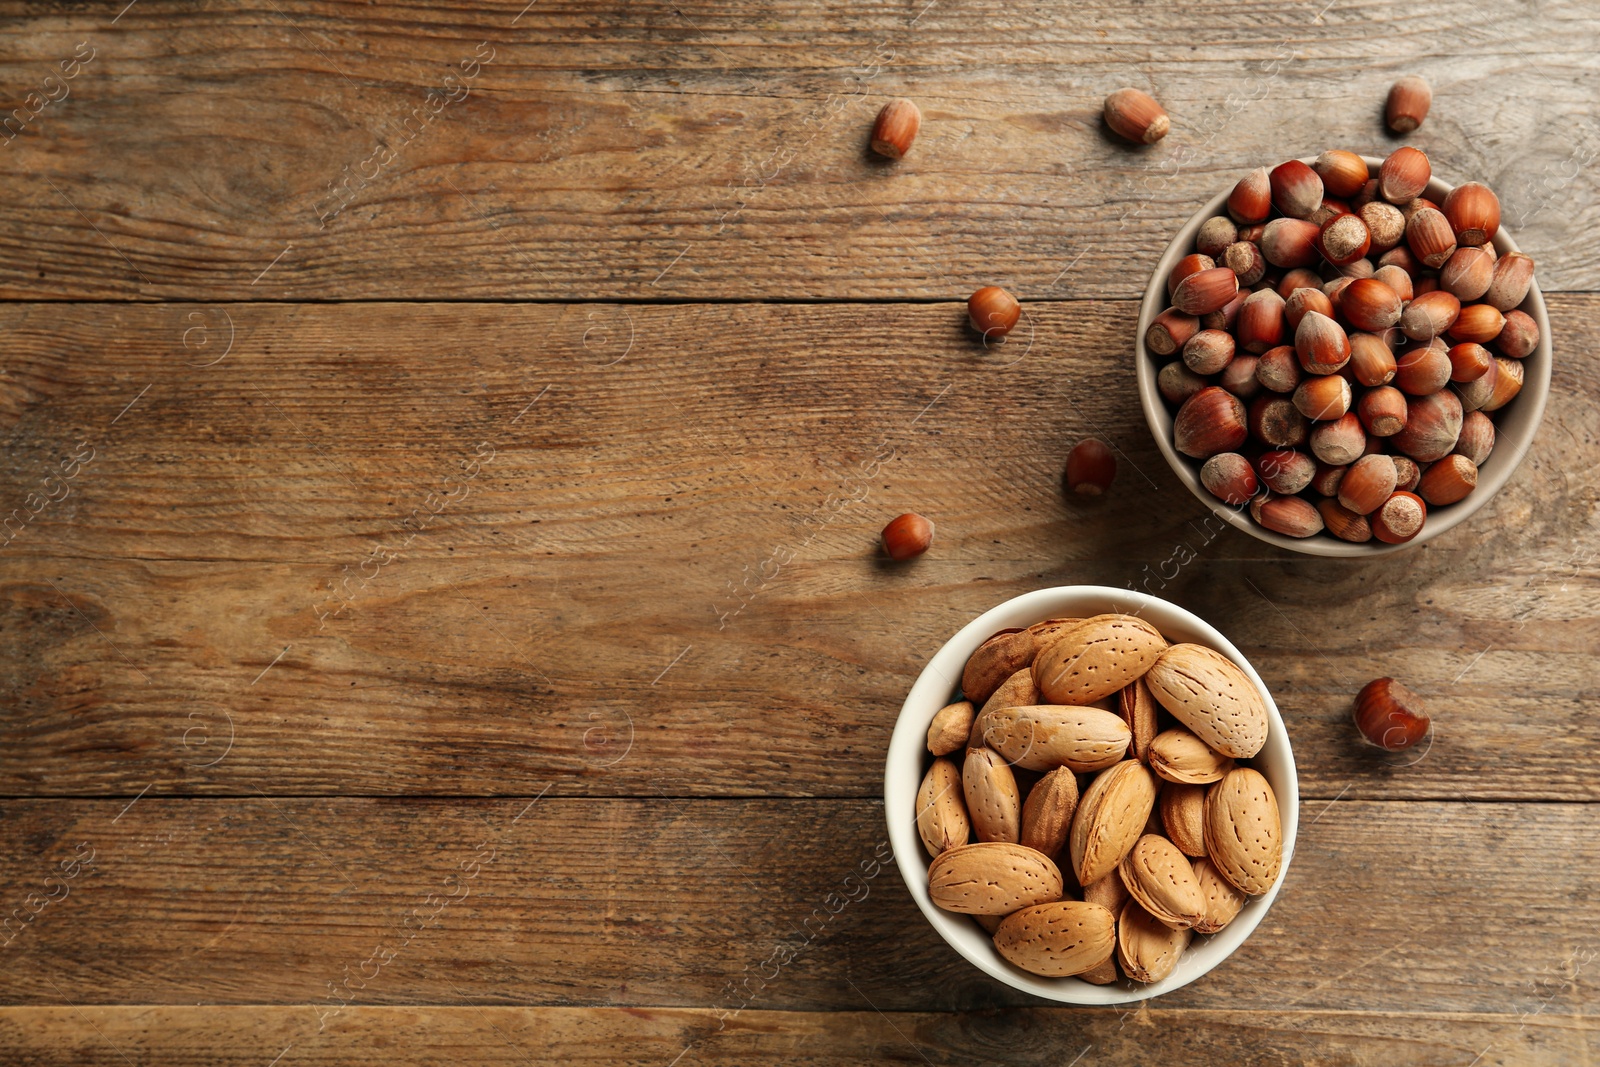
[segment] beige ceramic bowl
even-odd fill
[[[1173,447],[1173,414],[1156,388],[1157,372],[1168,357],[1157,357],[1147,350],[1144,338],[1152,318],[1168,306],[1166,280],[1176,262],[1192,250],[1196,232],[1207,218],[1225,213],[1225,203],[1232,186],[1217,195],[1185,224],[1167,248],[1146,290],[1136,336],[1136,378],[1146,420],[1164,457],[1180,479],[1198,499],[1223,520],[1264,542],[1305,554],[1336,557],[1366,557],[1388,554],[1420,544],[1468,519],[1488,502],[1512,475],[1534,440],[1548,398],[1552,366],[1550,328],[1543,299],[1536,279],[1520,309],[1534,319],[1541,333],[1538,349],[1523,360],[1526,373],[1524,385],[1517,397],[1496,415],[1496,445],[1480,470],[1477,488],[1457,504],[1430,509],[1422,531],[1413,540],[1397,546],[1375,541],[1359,544],[1342,541],[1325,532],[1303,539],[1288,537],[1263,528],[1252,519],[1247,508],[1235,508],[1212,496],[1199,481],[1201,462],[1181,454]],[[1434,176],[1424,195],[1439,203],[1452,187]],[[1493,242],[1499,253],[1520,251],[1502,226]],[[1364,156],[1373,177],[1383,160]]]
[[[1244,656],[1214,627],[1182,607],[1136,591],[1096,586],[1070,586],[1035,590],[997,605],[964,627],[935,654],[912,687],[900,713],[889,745],[884,782],[887,829],[897,866],[918,907],[942,938],[973,965],[1009,986],[1055,1001],[1084,1005],[1125,1003],[1159,996],[1193,982],[1218,965],[1242,945],[1266,915],[1283,884],[1292,858],[1297,835],[1299,798],[1296,766],[1284,722],[1264,683]],[[1250,898],[1237,917],[1217,934],[1196,936],[1169,977],[1145,985],[1125,979],[1101,987],[1075,977],[1046,978],[1020,970],[1001,957],[989,936],[968,916],[942,910],[930,900],[928,871],[930,860],[915,827],[916,795],[931,758],[926,747],[927,731],[936,712],[956,698],[964,665],[977,647],[997,630],[1031,625],[1051,618],[1088,617],[1108,612],[1135,613],[1157,628],[1171,642],[1190,641],[1210,646],[1237,664],[1260,691],[1268,709],[1269,728],[1265,747],[1247,763],[1265,775],[1278,800],[1284,841],[1283,860],[1278,878],[1268,893]]]

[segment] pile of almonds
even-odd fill
[[[1310,165],[1296,159],[1246,175],[1227,198],[1227,214],[1205,220],[1192,251],[1174,266],[1167,284],[1171,305],[1155,317],[1144,336],[1149,352],[1171,361],[1158,372],[1158,390],[1175,411],[1174,443],[1179,452],[1204,462],[1199,478],[1209,492],[1281,535],[1304,538],[1325,530],[1343,541],[1402,543],[1418,536],[1429,510],[1467,498],[1496,440],[1495,415],[1515,398],[1524,380],[1523,359],[1535,351],[1541,339],[1536,321],[1521,309],[1533,283],[1534,261],[1516,252],[1498,257],[1492,241],[1500,225],[1496,194],[1478,182],[1464,183],[1437,203],[1423,196],[1432,171],[1425,153],[1407,145],[1391,153],[1374,175],[1360,156],[1341,150],[1326,151]]]
[[[930,856],[930,897],[945,910],[969,914],[992,936],[999,955],[1023,970],[1050,977],[1076,975],[1097,985],[1117,981],[1119,971],[1136,982],[1157,982],[1171,974],[1194,935],[1216,933],[1236,917],[1249,896],[1269,891],[1281,870],[1283,842],[1278,802],[1265,776],[1241,762],[1255,756],[1266,742],[1269,720],[1263,695],[1239,666],[1211,648],[1191,643],[1169,644],[1158,630],[1134,615],[1108,614],[1085,619],[1056,619],[994,635],[975,651],[962,674],[962,700],[938,711],[927,733],[932,761],[918,793],[917,828]]]

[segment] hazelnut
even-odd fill
[[[1343,478],[1349,469],[1349,465],[1333,465],[1319,462],[1314,476],[1310,484],[1310,488],[1322,496],[1330,498],[1336,497],[1338,490]]]
[[[898,160],[908,151],[920,129],[921,115],[918,107],[911,99],[894,99],[883,106],[876,118],[871,138],[871,149],[880,155],[892,160]]]
[[[1286,396],[1265,394],[1252,400],[1248,413],[1248,434],[1266,445],[1278,448],[1286,448],[1304,444],[1308,439],[1310,423],[1294,406],[1291,400]]]
[[[1021,312],[1020,304],[1008,291],[996,286],[979,288],[968,300],[969,324],[986,338],[1003,337],[1013,329],[1019,320]]]
[[[1249,290],[1241,289],[1219,309],[1200,315],[1200,324],[1202,328],[1232,330],[1239,311],[1250,294]]]
[[[1146,346],[1152,353],[1165,356],[1177,352],[1201,328],[1197,316],[1188,315],[1170,306],[1154,317],[1145,334]]]
[[[1478,478],[1478,466],[1467,456],[1452,453],[1431,464],[1422,474],[1416,490],[1426,503],[1432,506],[1445,506],[1459,501],[1469,495],[1476,486]]]
[[[1498,410],[1514,399],[1522,387],[1525,373],[1522,362],[1501,357],[1495,357],[1496,369],[1493,388],[1490,398],[1478,409],[1485,412],[1490,412]]]
[[[1235,273],[1241,286],[1250,286],[1261,280],[1267,270],[1267,264],[1260,249],[1253,242],[1237,241],[1224,251],[1224,264]]]
[[[1397,473],[1397,480],[1396,489],[1402,491],[1414,491],[1420,479],[1421,469],[1417,463],[1409,457],[1396,455],[1392,457]]]
[[[1309,287],[1301,287],[1293,290],[1285,301],[1285,316],[1290,329],[1297,329],[1306,313],[1313,311],[1331,318],[1335,314],[1333,302],[1321,288]]]
[[[1302,377],[1297,354],[1292,346],[1283,345],[1270,349],[1258,358],[1256,369],[1256,378],[1263,388],[1276,393],[1293,393]]]
[[[1421,498],[1412,493],[1398,490],[1368,517],[1374,536],[1381,541],[1392,544],[1404,543],[1414,538],[1421,530],[1426,518],[1427,508]]]
[[[1244,225],[1264,222],[1272,210],[1272,193],[1269,175],[1264,166],[1252,171],[1238,182],[1226,201],[1228,213],[1237,224]]]
[[[1166,136],[1170,129],[1170,120],[1161,105],[1151,96],[1135,88],[1124,88],[1111,93],[1104,102],[1103,112],[1106,125],[1124,139],[1137,144],[1151,144]]]
[[[1360,331],[1379,333],[1401,321],[1402,299],[1396,291],[1375,278],[1352,279],[1340,292],[1340,310],[1351,326]]]
[[[1465,457],[1480,467],[1492,451],[1496,440],[1496,431],[1493,421],[1481,411],[1471,411],[1464,414],[1462,427],[1452,454]]]
[[[1200,254],[1215,258],[1222,256],[1226,249],[1238,240],[1238,230],[1234,222],[1226,216],[1215,216],[1202,223],[1196,235],[1196,249]]]
[[[1308,268],[1302,267],[1287,270],[1275,288],[1281,297],[1287,300],[1296,289],[1305,288],[1320,290],[1322,282],[1316,272]]]
[[[1369,434],[1376,438],[1390,437],[1404,429],[1408,415],[1408,405],[1403,393],[1395,387],[1384,385],[1369,390],[1361,396],[1358,406],[1358,417]]]
[[[1251,503],[1251,513],[1258,523],[1269,530],[1291,537],[1304,538],[1312,536],[1323,529],[1323,522],[1320,514],[1308,501],[1296,496],[1268,496],[1257,496]]]
[[[1220,452],[1233,451],[1246,440],[1247,434],[1245,407],[1239,399],[1217,386],[1207,386],[1186,400],[1180,408],[1174,420],[1175,445],[1180,452],[1195,458],[1203,459]]]
[[[1258,479],[1249,461],[1239,453],[1217,453],[1207,459],[1201,468],[1200,477],[1203,486],[1214,496],[1230,505],[1241,506],[1249,502],[1258,490]]]
[[[1221,309],[1239,293],[1239,280],[1236,274],[1226,267],[1211,267],[1188,275],[1179,282],[1173,293],[1173,306],[1184,313],[1198,316]]]
[[[1463,412],[1461,400],[1451,390],[1441,390],[1430,395],[1416,397],[1409,401],[1406,426],[1391,438],[1394,448],[1421,463],[1432,462],[1450,453],[1456,444],[1462,424]]]
[[[1311,166],[1320,177],[1326,193],[1334,197],[1349,198],[1358,194],[1369,179],[1367,163],[1358,155],[1346,150],[1330,150],[1322,153]]]
[[[1326,497],[1316,503],[1316,507],[1324,522],[1325,528],[1337,538],[1354,543],[1365,543],[1372,539],[1370,524],[1365,516],[1356,514],[1344,507],[1335,499]]]
[[[1341,481],[1338,490],[1338,501],[1343,507],[1356,514],[1367,515],[1378,509],[1395,492],[1397,473],[1393,460],[1386,454],[1373,454],[1361,458],[1352,464]]]
[[[1408,245],[1418,260],[1428,267],[1439,268],[1457,251],[1456,239],[1448,221],[1442,212],[1432,207],[1423,207],[1412,214],[1406,225],[1405,237]]]
[[[1365,431],[1356,415],[1348,413],[1335,420],[1318,423],[1309,432],[1309,446],[1313,454],[1324,463],[1336,466],[1351,464],[1364,454],[1368,441]]]
[[[1241,355],[1236,357],[1220,372],[1219,381],[1220,386],[1242,400],[1251,399],[1260,392],[1262,387],[1256,375],[1259,360],[1257,356]]]
[[[1513,309],[1504,315],[1502,328],[1494,340],[1495,346],[1504,356],[1514,359],[1522,359],[1533,353],[1539,344],[1540,333],[1536,320],[1522,311]],[[1488,305],[1475,305],[1483,308]]]
[[[1295,332],[1295,346],[1302,366],[1309,374],[1334,374],[1347,363],[1351,354],[1351,346],[1346,331],[1331,318],[1318,312],[1312,311],[1304,314]]]
[[[1386,253],[1396,247],[1404,236],[1406,221],[1401,211],[1393,205],[1381,200],[1374,200],[1362,206],[1358,212],[1358,217],[1368,229],[1371,249]]]
[[[1336,374],[1309,377],[1302,381],[1293,394],[1293,402],[1296,408],[1310,420],[1330,420],[1339,418],[1349,411],[1352,403],[1352,391],[1350,383],[1340,376]]]
[[[1493,276],[1496,260],[1479,247],[1469,246],[1459,247],[1439,271],[1439,286],[1464,302],[1479,300],[1487,292]]]
[[[1201,270],[1210,269],[1216,266],[1216,261],[1209,256],[1198,253],[1192,253],[1179,259],[1169,274],[1167,281],[1167,290],[1170,297],[1180,282],[1186,277]]]
[[[885,552],[893,560],[902,561],[922,554],[930,547],[934,532],[933,523],[916,513],[905,513],[892,520],[883,530],[881,536]]]
[[[1485,184],[1469,181],[1454,188],[1444,199],[1441,210],[1455,234],[1457,243],[1462,246],[1480,246],[1492,240],[1500,226],[1500,206],[1497,196]]]
[[[1534,261],[1529,257],[1520,253],[1510,253],[1495,260],[1490,286],[1483,295],[1483,301],[1503,312],[1507,312],[1521,304],[1531,287],[1534,273]]]
[[[1391,678],[1375,679],[1362,688],[1355,701],[1354,721],[1364,738],[1370,743],[1386,750],[1397,751],[1411,746],[1427,736],[1431,723],[1419,697],[1407,687]]]
[[[1068,488],[1079,495],[1098,496],[1108,490],[1116,474],[1116,459],[1110,447],[1098,439],[1086,438],[1078,443],[1069,453],[1065,470],[1065,480]]]
[[[1180,361],[1176,361],[1163,366],[1157,377],[1157,389],[1170,404],[1180,405],[1209,384],[1206,379],[1196,374]]]
[[[1347,213],[1335,216],[1322,225],[1320,240],[1323,252],[1328,260],[1339,267],[1365,257],[1371,246],[1371,236],[1368,228],[1361,218],[1354,214]]]
[[[1391,87],[1385,105],[1385,121],[1390,130],[1401,135],[1411,133],[1421,126],[1431,106],[1432,94],[1430,85],[1421,76],[1409,75],[1397,80]]]
[[[1295,450],[1278,450],[1265,453],[1256,462],[1260,479],[1271,491],[1282,495],[1291,496],[1304,490],[1310,483],[1316,471],[1316,463],[1310,456]]]
[[[1424,152],[1409,146],[1402,146],[1389,155],[1381,165],[1379,175],[1379,192],[1383,199],[1393,204],[1405,204],[1422,195],[1431,177],[1431,165]]]
[[[1235,341],[1233,336],[1224,330],[1200,330],[1185,344],[1182,354],[1183,362],[1198,375],[1212,375],[1220,373],[1233,359],[1235,352]]]
[[[1393,384],[1404,393],[1414,396],[1423,396],[1434,393],[1443,388],[1450,379],[1453,366],[1445,350],[1430,344],[1410,348],[1397,359]]]
[[[1410,301],[1414,296],[1412,276],[1398,265],[1391,264],[1376,268],[1373,279],[1386,285],[1398,296],[1402,304]]]
[[[1403,310],[1400,322],[1401,329],[1409,339],[1427,341],[1446,332],[1455,323],[1460,311],[1459,299],[1442,289],[1418,294]]]
[[[1285,317],[1285,301],[1273,289],[1263,289],[1250,294],[1242,304],[1235,323],[1236,341],[1245,351],[1258,354],[1280,345],[1283,340]]]
[[[1299,219],[1304,219],[1315,211],[1321,203],[1324,195],[1324,187],[1322,179],[1311,167],[1296,158],[1280,164],[1269,173],[1269,184],[1273,205],[1287,217]]]
[[[1362,332],[1349,334],[1351,357],[1347,366],[1358,383],[1370,387],[1385,385],[1392,380],[1396,372],[1396,361],[1388,344],[1378,335]]]
[[[1274,266],[1285,268],[1305,267],[1318,261],[1320,255],[1317,244],[1321,231],[1317,225],[1304,219],[1285,217],[1274,219],[1267,223],[1260,239],[1260,249],[1267,262]]]
[[[1490,305],[1481,303],[1463,306],[1448,332],[1459,342],[1486,343],[1499,337],[1507,318]]]

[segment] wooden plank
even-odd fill
[[[0,155],[0,177],[17,193],[0,203],[0,298],[306,300],[462,298],[949,299],[995,281],[1031,298],[1135,295],[1177,224],[1248,168],[1336,146],[1384,155],[1394,144],[1377,121],[1386,88],[1399,73],[1422,72],[1436,87],[1434,110],[1413,141],[1430,152],[1441,176],[1491,181],[1549,288],[1600,288],[1600,264],[1571,236],[1600,224],[1599,137],[1587,88],[1600,69],[1600,29],[1581,0],[1510,11],[1483,4],[1295,4],[1245,9],[1217,0],[1182,7],[1089,3],[1067,20],[1052,0],[997,4],[855,3],[849,17],[796,0],[732,5],[701,1],[372,6],[307,0],[200,11],[178,0],[143,0],[125,13],[6,6],[14,39],[0,70],[13,120]],[[1128,82],[1154,90],[1173,115],[1174,133],[1148,151],[1113,142],[1098,120],[1105,93]],[[914,153],[893,168],[870,159],[864,145],[875,108],[895,94],[918,98],[927,118]],[[44,82],[81,53],[71,81]]]
[[[178,799],[147,795],[129,807],[125,801],[9,801],[0,806],[0,901],[20,909],[0,958],[0,1003],[29,1004],[296,1004],[303,1026],[334,1025],[353,1005],[674,1006],[722,1010],[864,1010],[974,1010],[1027,1003],[1029,999],[983,976],[936,937],[886,861],[881,804],[862,801],[501,800],[497,801]],[[1589,883],[1600,853],[1600,810],[1593,805],[1340,802],[1306,808],[1299,847],[1280,899],[1247,944],[1207,978],[1164,999],[1161,1007],[1256,1011],[1583,1012],[1600,909]]]
[[[1131,1014],[1109,1009],[1017,1008],[966,1014],[752,1011],[725,1020],[705,1011],[669,1009],[471,1007],[356,1007],[324,1032],[308,1031],[304,1007],[0,1007],[0,1036],[18,1064],[34,1067],[126,1067],[127,1062],[257,1067],[281,1055],[281,1067],[380,1061],[393,1067],[452,1067],[456,1064],[666,1064],[681,1055],[680,1063],[741,1065],[754,1062],[855,1065],[897,1061],[978,1064],[1060,1065],[1080,1051],[1084,1062],[1124,1066],[1163,1062],[1220,1062],[1257,1067],[1293,1062],[1330,1067],[1421,1067],[1475,1061],[1484,1067],[1525,1067],[1582,1062],[1596,1053],[1596,1036],[1584,1016],[1546,1013],[1528,1017],[1456,1014],[1166,1010],[1147,1008]]]
[[[1594,557],[1599,388],[1571,357],[1561,364],[1539,441],[1483,518],[1401,559],[1362,564],[1292,558],[1218,524],[1166,469],[1140,418],[1127,367],[1131,303],[1032,304],[1033,346],[986,352],[963,334],[956,305],[682,307],[19,305],[0,308],[9,347],[0,514],[14,515],[0,559],[6,654],[0,657],[1,794],[328,793],[877,795],[883,750],[903,695],[936,647],[969,619],[1009,596],[1052,583],[1142,586],[1215,620],[1255,660],[1286,712],[1309,797],[1596,798],[1600,725],[1590,713],[1599,570]],[[1355,745],[1347,717],[1354,691],[1382,673],[1406,678],[1436,703],[1440,743],[1405,770]],[[1058,474],[1071,443],[1092,433],[1114,442],[1124,458],[1115,492],[1097,504],[1063,501]],[[939,526],[935,550],[909,567],[885,567],[874,557],[877,529],[904,509],[925,511]],[[1561,296],[1551,302],[1563,354],[1599,345],[1600,297]]]

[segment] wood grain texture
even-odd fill
[[[1120,1065],[1207,1061],[1261,1067],[1291,1062],[1331,1067],[1443,1067],[1475,1061],[1486,1067],[1524,1067],[1583,1062],[1596,1053],[1596,1035],[1583,1016],[1547,1012],[1527,1018],[1464,1014],[1206,1011],[1147,1008],[1129,1014],[1113,1009],[1019,1008],[968,1014],[854,1011],[810,1013],[753,1010],[734,1017],[683,1009],[473,1007],[355,1008],[324,1032],[307,1035],[304,1007],[29,1007],[0,1009],[0,1037],[18,1067],[124,1067],[129,1062],[156,1062],[173,1067],[259,1067],[281,1054],[284,1067],[380,1061],[393,1067],[452,1067],[465,1061],[486,1066],[541,1063],[662,1065],[671,1062],[738,1065],[753,1063],[860,1065],[899,1061],[986,1065],[996,1062],[1056,1067],[1080,1052],[1085,1063]]]
[[[42,305],[0,307],[7,342],[0,514],[13,515],[0,556],[0,623],[11,653],[0,661],[0,794],[305,793],[877,795],[886,741],[904,694],[933,651],[966,621],[1009,596],[1054,583],[1144,587],[1215,620],[1260,668],[1290,723],[1306,797],[1595,799],[1600,728],[1591,713],[1596,622],[1597,387],[1579,359],[1599,342],[1600,297],[1552,298],[1560,361],[1542,433],[1517,474],[1477,520],[1395,562],[1294,559],[1218,523],[1166,469],[1138,413],[1130,364],[1135,305],[1121,301],[1030,304],[1031,341],[986,352],[963,330],[960,306]],[[1439,736],[1425,758],[1378,759],[1355,743],[1348,717],[1354,692],[1383,673],[1404,678],[1435,703]],[[1071,443],[1093,433],[1118,447],[1122,469],[1112,495],[1092,505],[1063,499],[1058,476]],[[909,508],[936,520],[934,551],[907,567],[887,566],[874,555],[882,523]]]
[[[24,109],[0,147],[0,175],[14,194],[0,202],[0,297],[16,299],[951,299],[997,282],[1030,299],[1135,295],[1179,222],[1249,168],[1338,146],[1383,155],[1393,147],[1378,118],[1394,77],[1421,72],[1436,86],[1433,113],[1412,141],[1430,153],[1442,177],[1490,181],[1550,289],[1600,288],[1600,266],[1576,233],[1600,225],[1595,167],[1600,148],[1588,87],[1600,69],[1600,29],[1581,0],[1516,8],[1482,1],[1403,6],[1365,1],[1245,7],[1217,0],[1183,6],[1080,4],[1068,20],[1051,0],[992,5],[895,0],[850,5],[849,16],[807,3],[632,2],[373,6],[317,0],[238,6],[143,0],[125,14],[11,2],[4,17],[14,41],[0,65],[5,109]],[[1128,83],[1154,91],[1172,115],[1175,132],[1149,150],[1118,144],[1098,117],[1107,92]],[[918,98],[926,117],[919,143],[900,165],[876,163],[864,148],[875,109],[896,94]],[[94,55],[48,104],[44,81],[82,42]]]
[[[9,801],[0,806],[0,903],[23,910],[0,954],[0,1001],[10,1004],[297,1004],[305,1026],[334,1025],[355,1005],[669,1006],[743,1010],[863,1011],[967,1011],[1030,1004],[1031,999],[980,974],[938,938],[904,890],[885,843],[881,804],[864,801],[501,800],[497,801],[178,799],[147,795],[129,807],[122,801]],[[1588,1004],[1600,911],[1589,878],[1600,853],[1600,808],[1587,804],[1338,803],[1307,806],[1297,851],[1278,902],[1244,947],[1202,981],[1162,998],[1160,1007],[1213,1010],[1387,1013],[1400,1004],[1464,1013],[1582,1012]]]

